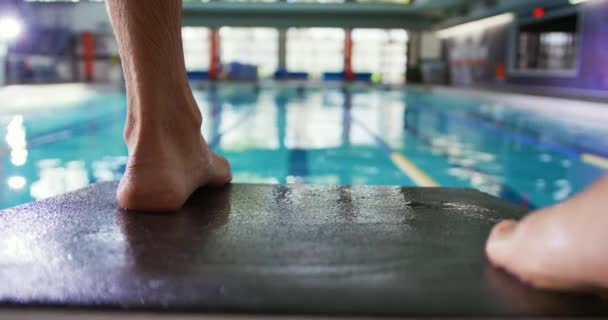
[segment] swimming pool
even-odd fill
[[[417,185],[476,188],[515,203],[533,208],[553,204],[581,190],[604,172],[605,159],[608,155],[608,129],[601,125],[591,125],[574,117],[559,117],[545,110],[486,100],[468,95],[417,89],[396,89],[359,86],[302,86],[291,84],[261,86],[224,84],[215,88],[195,89],[195,95],[204,117],[203,133],[211,147],[228,158],[232,165],[235,182],[258,183],[307,183],[322,184]],[[5,137],[1,155],[0,207],[4,208],[74,190],[95,182],[119,179],[124,169],[127,152],[122,140],[126,103],[124,93],[115,89],[81,86],[74,87],[46,86],[41,89],[19,88],[18,99],[6,97],[0,100],[0,121]]]

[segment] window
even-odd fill
[[[220,30],[220,57],[222,64],[235,63],[254,65],[258,67],[258,73],[260,77],[267,77],[273,74],[278,68],[278,30],[270,28],[245,28],[223,27]]]
[[[394,83],[403,83],[406,65],[406,50],[407,34],[405,30],[396,29],[392,30],[382,29],[354,29],[352,33],[353,41],[353,59],[352,63],[354,72],[367,72],[378,75],[382,78],[383,82]]]
[[[343,29],[335,28],[289,28],[287,32],[287,69],[291,72],[307,72],[313,78],[320,78],[323,72],[339,72],[343,71],[344,59],[343,55],[345,35]]]
[[[577,14],[570,14],[565,16],[520,25],[518,35],[518,44],[517,57],[515,68],[519,71],[571,71],[576,69],[579,37],[578,24],[578,18]]]
[[[209,32],[208,28],[200,27],[182,27],[182,35],[186,69],[189,71],[199,71],[208,70],[210,61]]]

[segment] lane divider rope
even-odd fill
[[[585,153],[581,155],[581,160],[586,163],[603,169],[608,170],[608,158],[606,158],[591,154]]]
[[[391,160],[395,166],[419,187],[440,187],[440,184],[437,182],[405,156],[402,154],[396,151],[385,141],[381,137],[351,115],[349,117],[349,121],[360,127],[369,134],[370,134],[379,146],[388,153]]]
[[[528,133],[515,130],[502,123],[492,122],[487,122],[489,119],[480,118],[480,116],[473,113],[460,114],[448,111],[437,110],[436,107],[417,105],[412,107],[413,110],[423,110],[434,114],[443,115],[449,117],[451,121],[458,121],[467,126],[477,129],[488,130],[502,133],[517,141],[534,147],[546,151],[559,153],[570,158],[579,159],[589,165],[597,167],[601,169],[608,169],[608,158],[580,150],[581,148],[568,145],[559,142],[547,141],[543,141],[538,138]]]

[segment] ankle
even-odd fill
[[[159,98],[158,94],[137,94],[133,97],[129,95],[128,101],[129,107],[124,133],[124,139],[128,146],[130,155],[132,149],[139,145],[160,145],[164,142],[173,143],[177,140],[181,143],[186,143],[193,139],[200,139],[201,134],[200,130],[202,123],[202,116],[194,99],[188,87],[187,93],[174,95],[165,95]]]

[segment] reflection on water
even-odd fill
[[[114,157],[107,156],[100,160],[94,161],[92,165],[93,176],[95,181],[109,181],[118,180],[121,178],[127,163],[128,157],[124,156]]]
[[[204,119],[202,133],[212,148],[230,160],[235,182],[258,183],[295,183],[397,185],[414,186],[414,182],[391,162],[390,151],[399,152],[443,187],[472,187],[515,203],[532,207],[550,205],[572,196],[602,174],[602,170],[581,161],[576,148],[580,147],[595,155],[592,140],[602,140],[608,133],[597,128],[587,132],[583,123],[573,124],[539,112],[509,106],[410,90],[369,88],[356,86],[312,88],[295,85],[278,85],[261,89],[248,85],[221,85],[195,91],[195,95]],[[71,191],[93,182],[121,179],[127,160],[127,153],[122,140],[125,102],[122,93],[99,94],[92,101],[64,108],[59,112],[47,109],[9,114],[2,118],[6,131],[0,174],[0,207],[6,207]]]
[[[23,115],[15,115],[11,120],[7,126],[5,140],[9,148],[10,152],[10,160],[13,165],[18,166],[23,166],[27,161],[28,152],[27,150],[26,131],[23,122]]]
[[[22,176],[12,176],[7,179],[7,183],[10,188],[15,190],[19,190],[24,188],[27,182],[27,180]]]
[[[569,181],[565,179],[560,179],[556,181],[555,182],[555,186],[557,190],[553,193],[553,197],[558,201],[560,201],[564,200],[569,196],[572,194],[572,189],[571,185]]]
[[[90,181],[86,170],[84,161],[71,161],[62,166],[60,159],[47,159],[38,162],[39,172],[39,179],[31,184],[30,190],[30,194],[34,199],[38,200],[50,197],[71,191],[77,190],[88,185]]]

